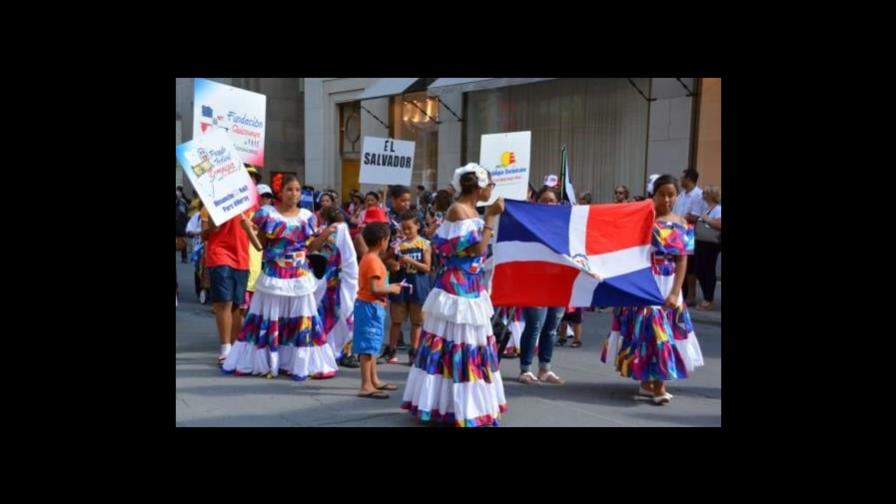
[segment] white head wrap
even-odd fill
[[[476,163],[470,163],[455,170],[452,182],[453,186],[458,193],[463,192],[460,183],[460,178],[467,173],[476,173],[478,185],[481,188],[485,188],[488,184],[488,172],[482,167]]]

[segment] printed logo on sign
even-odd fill
[[[194,151],[188,151],[184,153],[194,173],[198,177],[200,177],[211,169],[211,163],[208,152],[203,148],[199,148]]]
[[[515,153],[511,151],[506,151],[501,154],[500,163],[498,166],[498,168],[508,167],[516,163]]]
[[[206,132],[208,128],[215,126],[223,129],[228,132],[230,128],[229,124],[230,120],[226,121],[228,125],[225,125],[225,116],[221,115],[215,116],[212,106],[202,105],[201,108],[202,112],[200,120],[200,126],[202,133]]]

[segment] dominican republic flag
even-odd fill
[[[499,221],[496,241],[493,246],[494,262],[491,299],[495,306],[571,306],[575,307],[661,305],[664,301],[652,273],[650,252],[651,236],[655,216],[653,201],[617,204],[579,205],[547,205],[505,200],[505,210]]]

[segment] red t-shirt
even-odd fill
[[[238,270],[249,270],[249,239],[241,225],[241,219],[238,215],[223,224],[215,231],[211,233],[207,242],[206,267],[222,266],[226,265]],[[201,219],[206,220],[209,216],[203,207]]]

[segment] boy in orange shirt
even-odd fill
[[[390,230],[387,224],[380,222],[366,224],[362,232],[367,251],[360,262],[358,284],[359,288],[354,310],[353,353],[360,357],[361,367],[361,388],[357,396],[367,398],[386,399],[390,396],[383,391],[398,390],[395,385],[381,382],[376,372],[376,356],[379,352],[384,337],[385,321],[385,303],[388,294],[397,294],[401,292],[402,284],[389,284],[386,268],[379,255],[389,247]]]

